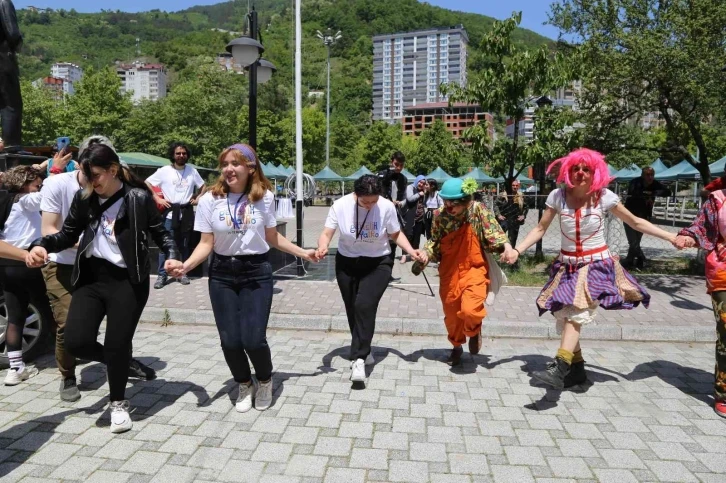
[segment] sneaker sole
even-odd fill
[[[26,370],[29,375],[24,378],[20,378],[16,380],[15,379],[8,381],[7,376],[4,381],[4,385],[10,387],[18,385],[23,382],[34,377],[34,376],[38,375],[39,371],[35,368],[30,368],[26,366]],[[11,370],[13,369],[8,369]]]
[[[250,411],[252,408],[252,406],[248,407],[242,407],[242,408],[235,404],[235,408],[237,412],[241,413],[245,413]]]
[[[70,396],[64,396],[61,392],[60,397],[61,401],[69,402],[75,402],[81,399],[81,395],[80,392],[76,395]]]
[[[531,376],[536,380],[546,385],[555,389],[561,390],[565,388],[564,383],[560,386],[552,384],[551,381],[548,381],[541,378],[536,375]]]
[[[111,427],[111,432],[114,434],[118,434],[123,433],[129,431],[133,428],[133,423],[128,425],[113,427]]]

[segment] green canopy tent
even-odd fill
[[[618,171],[618,169],[607,163],[609,174],[612,177],[614,177]]]
[[[669,169],[661,160],[659,157],[655,162],[652,163],[649,167],[653,169],[656,175]]]
[[[631,180],[640,176],[642,169],[636,165],[632,163],[630,166],[623,168],[613,175],[616,182],[626,182]]]
[[[712,176],[722,176],[726,168],[726,156],[708,166],[710,170]]]
[[[416,176],[411,173],[406,169],[404,168],[402,171],[402,173],[408,182],[412,182],[415,180]]]
[[[438,167],[425,178],[430,179],[435,179],[438,183],[442,183],[449,179],[453,178],[442,169]]]
[[[369,175],[373,174],[367,167],[363,166],[356,171],[350,175],[344,178],[347,181],[354,181],[365,175]]]
[[[492,177],[479,168],[477,167],[468,173],[458,178],[463,179],[471,178],[481,184],[486,183],[499,183],[498,179]]]
[[[341,182],[341,187],[342,193],[344,196],[344,186],[345,178],[342,177],[335,173],[328,165],[319,172],[312,177],[317,181],[324,182]]]
[[[125,152],[123,153],[117,153],[120,159],[130,166],[135,167],[158,168],[170,165],[170,161],[164,158],[144,153],[134,152]],[[201,171],[207,171],[212,172],[218,170],[209,168],[203,167],[188,163],[189,166]]]

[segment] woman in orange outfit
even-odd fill
[[[439,194],[444,201],[444,210],[433,217],[432,236],[425,249],[427,260],[439,262],[440,296],[442,300],[448,337],[453,347],[447,363],[453,366],[459,364],[463,351],[462,346],[469,336],[469,352],[476,355],[482,346],[481,323],[487,312],[484,305],[490,284],[488,264],[485,255],[485,251],[493,253],[509,253],[512,249],[507,237],[496,220],[494,214],[481,203],[473,201],[472,196],[477,187],[474,180],[451,179],[445,182]]]

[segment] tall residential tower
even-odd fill
[[[420,31],[373,36],[373,119],[391,122],[400,121],[404,116],[404,109],[421,104],[444,102],[449,100],[438,91],[441,84],[454,83],[466,86],[468,36],[462,24],[454,27],[429,29]]]

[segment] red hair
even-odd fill
[[[613,178],[610,177],[609,170],[604,156],[599,152],[585,148],[581,148],[572,152],[566,156],[556,160],[548,166],[546,173],[557,172],[556,182],[559,184],[565,184],[571,188],[574,186],[570,178],[570,172],[572,168],[580,164],[584,164],[591,170],[592,176],[592,184],[588,194],[598,192],[609,185]]]

